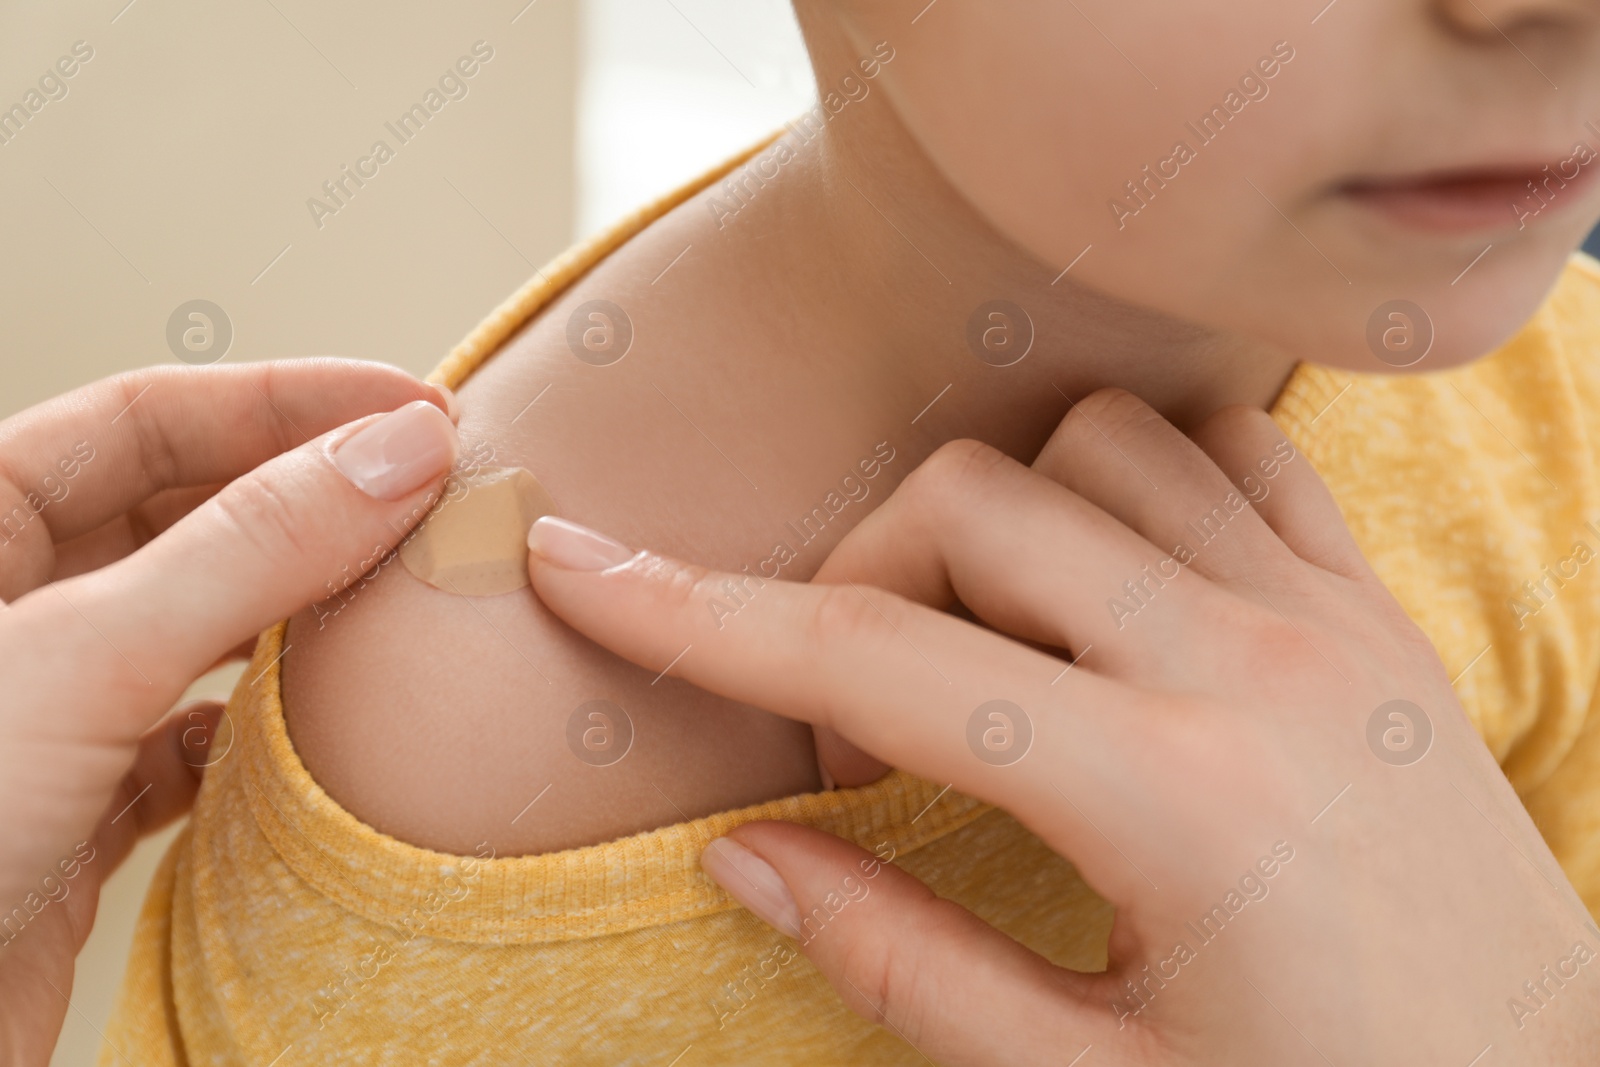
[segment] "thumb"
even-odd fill
[[[742,826],[705,848],[701,864],[708,875],[763,920],[799,942],[800,950],[826,977],[845,1003],[861,1017],[883,1024],[933,1062],[961,1067],[1070,1063],[1089,1046],[1109,1042],[1117,1027],[1095,994],[1103,979],[1056,967],[887,861],[894,854],[882,845],[877,856],[827,833],[790,823],[760,822]],[[1097,1056],[1097,1063],[1127,1062]]]
[[[189,683],[231,649],[273,623],[335,592],[390,557],[394,545],[426,514],[456,456],[459,438],[447,414],[420,400],[385,414],[357,421],[277,457],[237,479],[140,550],[103,569],[36,590],[12,606],[20,611],[31,598],[62,619],[58,632],[84,632],[73,650],[74,679],[86,699],[108,691],[129,694],[120,728],[142,733]],[[103,696],[78,706],[104,706]]]

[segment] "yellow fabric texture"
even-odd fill
[[[1007,815],[898,771],[873,786],[783,799],[581,849],[517,858],[456,857],[410,846],[362,824],[315,784],[290,744],[278,695],[283,626],[266,633],[229,706],[236,747],[209,770],[190,824],[172,846],[150,890],[101,1064],[453,1064],[896,1065],[926,1062],[899,1038],[850,1014],[808,962],[699,872],[702,845],[744,821],[777,818],[812,824],[894,857],[897,864],[1052,960],[1078,969],[1103,969],[1111,912],[1069,866]],[[1600,719],[1592,711],[1600,660],[1600,473],[1600,264],[1576,256],[1540,313],[1501,351],[1463,370],[1418,377],[1363,376],[1306,365],[1295,371],[1273,415],[1330,485],[1369,560],[1437,646],[1467,709],[1590,908],[1600,914]],[[456,386],[545,304],[633,234],[737,165],[738,158],[558,259],[487,318],[433,376]]]

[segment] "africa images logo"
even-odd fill
[[[462,56],[437,79],[437,87],[430,86],[421,97],[393,121],[383,123],[396,142],[393,147],[383,138],[375,139],[368,153],[356,159],[353,170],[349,164],[341,164],[338,174],[322,183],[322,197],[314,196],[307,199],[306,204],[312,221],[319,230],[325,226],[325,218],[339,214],[367,183],[378,176],[382,167],[397,157],[398,149],[409,143],[451,102],[465,99],[471,90],[470,82],[495,55],[494,48],[482,39],[472,45],[471,54]]]
[[[1583,167],[1591,165],[1600,155],[1582,140],[1574,142],[1572,153],[1565,159],[1542,168],[1542,181],[1529,180],[1526,184],[1528,191],[1520,200],[1511,202],[1510,206],[1519,223],[1519,230],[1526,228],[1527,222],[1538,215],[1555,200],[1568,184],[1579,177]],[[1600,144],[1600,127],[1592,119],[1585,124]]]

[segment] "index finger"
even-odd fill
[[[327,431],[368,414],[391,410],[418,399],[446,406],[446,395],[395,367],[351,360],[304,359],[228,366],[148,368],[95,382],[0,422],[0,539],[9,543],[39,519],[55,543],[93,530],[163,489],[226,482]]]
[[[548,517],[534,523],[530,569],[533,586],[543,602],[575,629],[634,663],[685,679],[717,694],[837,732],[877,758],[1006,808],[1051,844],[1081,862],[1082,830],[1061,807],[1057,789],[1115,794],[1125,789],[1124,757],[1131,737],[1147,723],[1132,689],[988,630],[881,590],[855,585],[802,584],[723,573],[628,549],[565,521]]]

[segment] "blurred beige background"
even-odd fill
[[[359,2],[336,5],[280,0],[217,4],[163,0],[11,6],[0,25],[0,107],[7,107],[79,39],[94,49],[60,99],[46,104],[0,152],[0,186],[6,254],[0,265],[0,301],[9,345],[5,405],[12,410],[94,377],[172,357],[165,343],[165,320],[179,303],[202,297],[222,306],[236,330],[230,360],[331,353],[387,361],[423,372],[499,297],[572,236],[574,213],[574,94],[578,21],[575,0],[539,0],[511,23],[521,3],[458,5]],[[481,39],[494,57],[404,146],[386,129]],[[396,155],[319,229],[305,203],[382,138]]]
[[[176,359],[167,342],[167,320],[181,303],[200,298],[222,307],[234,330],[227,362],[331,354],[391,362],[423,374],[492,307],[564,246],[756,139],[808,105],[815,94],[787,0],[483,0],[469,4],[241,0],[224,4],[187,0],[55,0],[0,6],[0,331],[4,346],[0,418],[101,376]],[[55,1065],[93,1063],[121,974],[144,886],[174,830],[146,842],[107,886],[95,930],[84,951]],[[388,128],[481,41],[494,55],[403,145]],[[356,164],[380,138],[395,152],[335,213],[316,220],[306,202]],[[27,95],[77,45],[93,56],[30,101]],[[193,692],[225,698],[238,674],[235,668],[203,678]],[[24,122],[3,113],[45,100]]]

